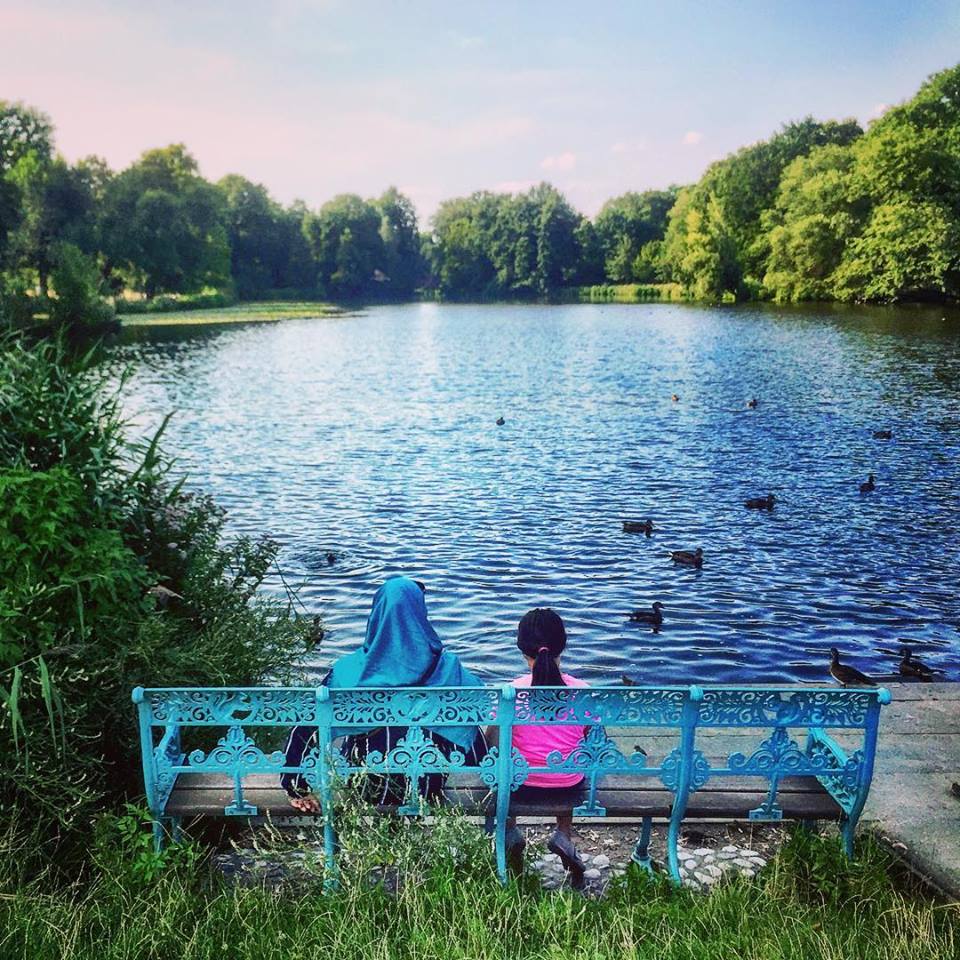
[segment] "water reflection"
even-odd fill
[[[423,304],[373,309],[358,317],[137,334],[122,350],[138,361],[126,403],[138,428],[147,431],[175,408],[167,439],[194,486],[213,492],[230,511],[233,528],[280,540],[284,573],[310,612],[322,613],[332,628],[317,667],[359,642],[373,590],[390,572],[410,573],[428,582],[430,609],[445,640],[487,679],[511,676],[523,667],[512,641],[517,620],[530,605],[552,604],[569,622],[571,662],[583,676],[648,680],[825,680],[831,644],[862,669],[886,676],[897,669],[900,637],[912,640],[924,661],[960,679],[955,656],[960,611],[955,590],[960,360],[960,321],[939,308],[710,308],[687,306],[456,306]],[[657,600],[666,604],[661,632],[628,620],[629,611]],[[703,570],[673,567],[669,550],[704,548]],[[622,533],[622,520],[651,516],[657,528],[650,539]],[[744,499],[773,493],[778,500],[773,512],[745,510]],[[858,485],[873,472],[877,490],[861,496]],[[875,429],[891,429],[891,441],[874,440]]]

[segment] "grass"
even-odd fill
[[[656,283],[642,284],[632,283],[630,284],[604,284],[571,288],[567,291],[573,301],[596,303],[598,302],[631,303],[657,301],[679,301],[684,300],[681,285],[673,283]]]
[[[232,306],[139,314],[124,314],[120,318],[124,327],[145,326],[163,326],[205,324],[229,324],[253,322],[270,322],[289,319],[323,317],[342,314],[341,309],[331,304],[323,302],[290,302],[265,302],[241,303]]]
[[[601,900],[587,900],[571,892],[545,893],[531,879],[501,887],[494,876],[486,843],[475,828],[452,823],[438,833],[383,819],[344,839],[344,879],[340,891],[325,895],[319,881],[285,892],[229,886],[191,860],[170,865],[157,877],[144,882],[121,853],[95,855],[96,866],[85,880],[57,887],[47,877],[28,881],[16,878],[17,850],[0,850],[0,957],[64,960],[148,957],[190,960],[304,960],[325,957],[337,960],[463,960],[467,958],[535,958],[541,960],[646,957],[662,960],[814,960],[946,960],[960,955],[960,906],[937,904],[898,873],[888,854],[867,838],[855,863],[845,861],[835,841],[797,834],[757,880],[726,883],[707,896],[628,874]],[[357,843],[381,863],[390,860],[404,881],[393,893],[370,881],[370,857],[356,854]]]

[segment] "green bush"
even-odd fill
[[[113,308],[101,298],[101,277],[95,261],[84,254],[74,244],[64,243],[57,248],[56,264],[50,278],[56,295],[51,301],[50,320],[55,326],[67,329],[104,326],[113,322],[115,318]]]
[[[151,299],[135,300],[117,299],[116,308],[118,314],[140,314],[163,313],[228,307],[234,305],[236,298],[221,292],[176,296],[158,296]]]
[[[99,363],[94,351],[75,357],[60,341],[29,344],[8,338],[0,355],[0,819],[25,811],[49,827],[48,834],[82,837],[94,815],[128,796],[141,794],[138,741],[129,690],[136,685],[253,685],[272,679],[289,680],[308,638],[308,627],[294,615],[291,604],[261,600],[254,594],[277,556],[273,542],[226,538],[223,512],[208,498],[186,493],[172,481],[157,437],[145,444],[130,443],[124,435],[119,398],[123,377]]]

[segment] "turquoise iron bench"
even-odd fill
[[[892,699],[885,689],[844,689],[803,686],[598,686],[586,688],[515,688],[509,685],[475,688],[336,689],[326,688],[136,688],[131,697],[137,706],[145,790],[158,846],[168,832],[176,835],[184,818],[202,815],[236,817],[296,815],[278,781],[282,773],[300,773],[320,800],[328,878],[336,883],[335,791],[338,783],[353,775],[404,774],[407,782],[404,801],[379,807],[408,817],[429,812],[417,786],[423,776],[439,773],[446,776],[445,800],[472,814],[494,816],[497,871],[507,881],[505,834],[507,816],[549,816],[564,810],[549,802],[511,802],[511,795],[531,772],[581,772],[585,778],[584,800],[573,812],[580,817],[623,816],[643,822],[632,860],[650,870],[649,844],[653,818],[668,820],[667,865],[673,881],[680,882],[677,846],[684,819],[838,821],[848,856],[872,779],[881,706]],[[474,766],[457,750],[445,756],[424,732],[455,726],[498,727],[500,744],[510,744],[513,725],[534,724],[576,724],[588,728],[582,744],[567,758],[551,754],[545,767],[530,767],[517,750],[493,748]],[[369,753],[361,766],[353,765],[335,746],[339,736],[387,726],[407,729],[388,754]],[[295,768],[286,766],[283,751],[269,749],[289,727],[298,725],[317,726],[317,743]]]

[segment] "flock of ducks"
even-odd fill
[[[843,686],[876,686],[877,682],[853,666],[841,662],[839,649],[832,647],[829,671],[832,678]],[[917,658],[909,647],[903,646],[898,670],[901,676],[929,682],[942,671],[930,667]],[[629,621],[651,626],[657,633],[664,620],[664,604],[656,600],[649,609],[637,608],[629,614]],[[699,547],[694,550],[679,550],[669,552],[673,563],[700,569],[703,564],[703,550]],[[633,520],[623,521],[623,533],[642,534],[649,538],[655,529],[650,518],[641,521]],[[765,496],[749,498],[745,502],[746,509],[773,511],[777,499],[772,492]],[[859,483],[860,494],[871,494],[876,488],[875,476],[871,473],[865,482]],[[873,438],[879,440],[891,440],[893,436],[891,429],[873,430]],[[750,410],[758,407],[758,398],[751,398],[746,405]],[[680,402],[680,396],[673,393],[672,402]]]

